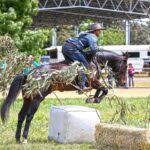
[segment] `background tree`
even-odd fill
[[[89,29],[90,24],[94,23],[94,21],[90,19],[85,19],[87,20],[83,20],[80,25],[79,27],[80,31],[88,31]]]
[[[57,28],[57,45],[60,45],[64,44],[64,43],[66,40],[67,39],[70,37],[72,37],[76,36],[75,33],[74,26],[70,26],[64,25],[65,26],[61,26]]]
[[[136,45],[143,45],[141,44],[145,45],[150,44],[150,21],[144,24],[139,23],[141,22],[135,22],[131,23],[131,44]]]
[[[98,39],[98,45],[121,45],[125,44],[125,37],[124,24],[121,22],[117,22],[115,25],[115,22],[110,23],[112,24],[106,24],[106,30],[102,32],[102,33]],[[65,40],[71,37],[78,36],[75,33],[75,26],[70,25],[65,25],[61,26],[58,26],[57,29],[57,45],[60,45],[64,44]],[[94,23],[94,21],[90,19],[89,19],[82,21],[80,25],[79,26],[79,32],[85,32],[89,30],[89,28],[90,24]]]
[[[103,33],[103,43],[102,41],[103,45],[124,45],[125,43],[125,33],[126,32],[122,31],[122,29],[116,26],[114,26],[107,28]],[[101,41],[101,38],[98,40]]]
[[[0,35],[4,35],[6,34],[10,36],[14,41],[17,48],[22,52],[26,52],[30,54],[41,54],[41,49],[44,45],[44,44],[48,39],[49,34],[49,30],[41,29],[33,31],[29,30],[29,27],[32,23],[32,16],[37,14],[38,10],[38,0],[22,0],[24,1],[16,0],[1,0],[0,3]]]
[[[42,53],[43,53],[42,48],[47,40],[49,35],[49,30],[43,29],[30,30],[32,22],[32,16],[37,14],[38,6],[38,0],[22,0],[24,1],[16,0],[0,0],[0,92],[5,92],[9,86],[13,79],[15,75],[21,73],[24,67],[29,66],[27,57],[26,53],[28,54],[32,54],[36,56],[37,56]],[[2,69],[3,64],[6,64],[4,69],[3,67]]]

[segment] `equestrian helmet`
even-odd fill
[[[92,23],[94,24],[91,24],[89,32],[90,31],[91,32],[97,30],[104,30],[104,29],[101,24],[97,23]]]

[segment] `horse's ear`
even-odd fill
[[[129,57],[129,55],[128,51],[126,52],[122,52],[123,57],[126,61]]]

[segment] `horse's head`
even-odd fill
[[[118,86],[124,86],[126,82],[126,77],[127,69],[127,65],[128,53],[123,53],[123,54],[117,62],[115,67],[115,71],[113,72],[115,72],[114,77],[117,81]]]
[[[102,69],[104,68],[106,64],[112,69],[113,73],[113,77],[115,78],[116,82],[118,85],[119,86],[124,86],[126,82],[126,77],[127,65],[128,53],[124,53],[121,55],[118,54],[114,52],[106,50],[101,50],[97,52],[96,52],[95,56],[96,60],[100,65]],[[87,57],[88,61],[90,62],[92,59],[94,57],[89,55],[89,57]]]

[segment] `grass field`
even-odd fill
[[[2,123],[0,120],[0,150],[3,149],[9,149],[13,150],[13,149],[17,150],[18,149],[50,149],[57,150],[63,149],[82,150],[95,149],[94,145],[90,144],[65,144],[67,145],[55,143],[54,141],[48,141],[47,137],[48,135],[48,131],[49,117],[50,107],[54,105],[60,105],[60,104],[57,99],[46,99],[41,103],[40,107],[35,116],[32,122],[29,134],[28,141],[29,144],[25,145],[19,145],[15,143],[15,138],[14,138],[17,122],[17,117],[18,113],[21,108],[22,104],[22,99],[18,99],[11,108],[10,112],[10,116],[8,121],[6,125],[2,125]],[[123,123],[123,122],[120,118],[119,113],[117,114],[116,112],[122,109],[124,104],[124,110],[121,112],[126,112],[126,115],[121,114],[123,119],[127,122],[126,123],[133,126],[144,127],[149,125],[149,120],[150,114],[148,114],[149,104],[148,105],[149,99],[147,98],[128,98],[122,99],[125,101],[121,104],[123,105],[118,105],[117,102],[112,102],[110,106],[110,102],[107,98],[103,100],[101,104],[85,104],[84,99],[62,99],[62,103],[65,105],[80,105],[95,108],[99,110],[101,114],[101,121],[104,122],[109,122],[114,118],[113,122]],[[132,114],[129,112],[132,111]],[[0,100],[1,104],[2,100]]]

